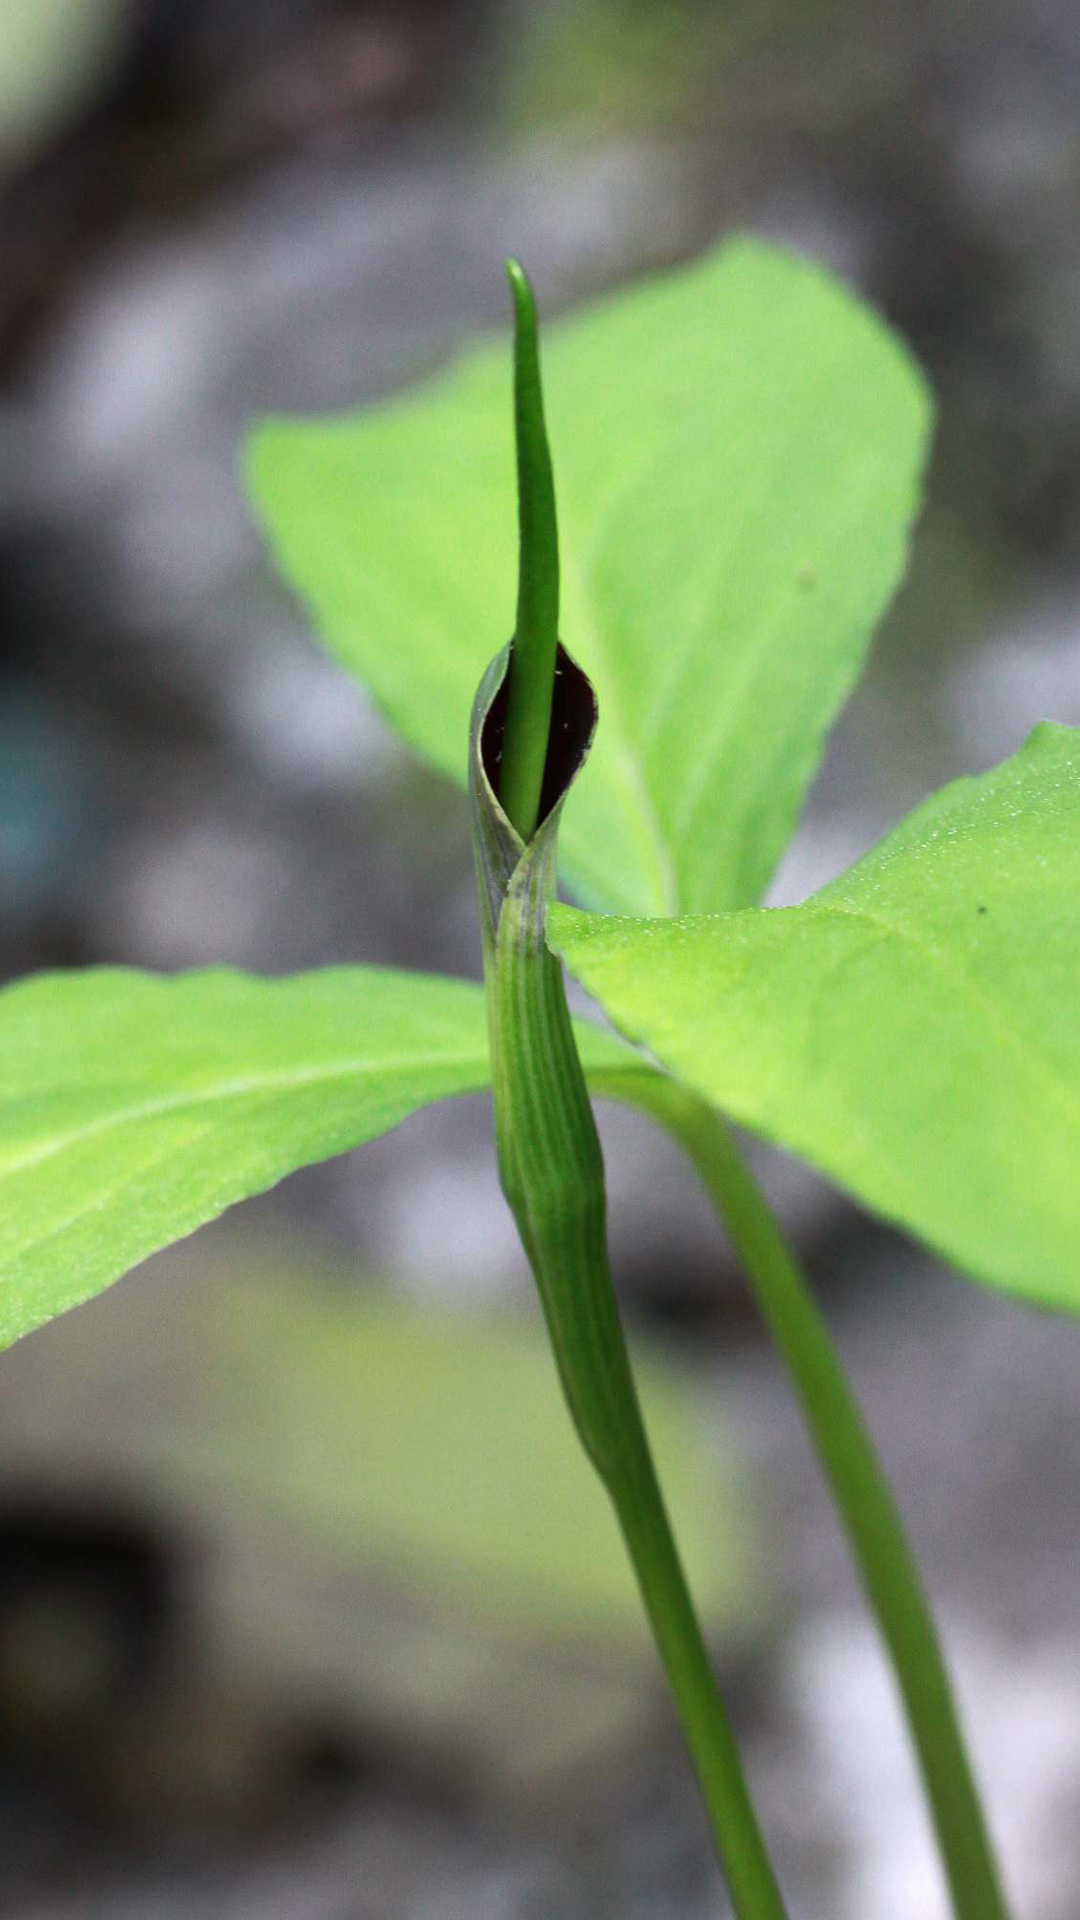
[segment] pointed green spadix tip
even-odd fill
[[[523,324],[536,328],[536,308],[534,292],[528,276],[517,257],[506,257],[504,265],[515,309],[515,317],[519,326]]]
[[[514,306],[514,417],[519,499],[519,592],[509,677],[499,798],[522,839],[528,841],[537,824],[552,706],[557,649],[559,590],[558,547],[553,479],[544,419],[540,371],[538,318],[532,286],[518,259],[510,256],[504,265]]]

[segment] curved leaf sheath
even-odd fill
[[[651,1472],[608,1266],[604,1175],[600,1147],[566,1004],[561,967],[545,945],[544,924],[553,882],[560,813],[574,776],[587,754],[595,723],[595,707],[585,678],[562,654],[554,718],[555,729],[572,727],[559,717],[569,687],[580,696],[568,704],[577,724],[551,801],[529,843],[524,843],[501,806],[487,772],[498,761],[499,704],[505,700],[510,649],[504,648],[484,674],[475,702],[470,738],[470,794],[489,1014],[491,1066],[500,1179],[536,1279],[566,1398],[585,1449],[611,1491],[624,1494],[626,1477],[649,1478]]]
[[[809,1159],[869,1207],[913,1232],[977,1276],[1053,1306],[1080,1308],[1080,730],[1045,724],[1015,757],[979,778],[959,781],[936,794],[848,873],[796,908],[635,922],[552,909],[552,942],[622,1031],[645,1043],[662,1063],[733,1118]]]

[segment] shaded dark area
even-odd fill
[[[567,791],[584,758],[597,721],[597,703],[589,679],[560,645],[557,651],[551,721],[539,805],[538,824],[542,824]],[[485,772],[493,791],[498,794],[510,680],[510,665],[487,712],[482,732],[481,755]]]
[[[9,271],[0,311],[0,374],[16,377],[43,330],[63,316],[94,256],[131,233],[188,219],[212,195],[298,146],[361,135],[377,159],[378,145],[403,127],[448,109],[463,110],[487,34],[485,8],[466,0],[286,0],[252,9],[238,0],[142,0],[132,8],[113,69],[87,112],[7,182],[0,222],[0,242]]]

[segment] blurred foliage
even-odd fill
[[[627,0],[577,0],[576,4],[547,6],[532,10],[524,43],[507,80],[506,113],[512,127],[527,130],[546,123],[585,122],[617,127],[664,124],[680,115],[702,56],[699,10],[690,0],[663,0],[656,6],[640,7]],[[715,34],[715,22],[707,29],[710,41]]]
[[[171,1460],[183,1473],[236,1489],[244,1498],[284,1510],[344,1552],[361,1557],[403,1583],[457,1600],[520,1626],[580,1634],[615,1629],[635,1641],[645,1635],[640,1603],[607,1500],[571,1431],[538,1315],[510,1317],[410,1303],[390,1294],[302,1284],[261,1273],[239,1278],[203,1304],[206,1348],[194,1393],[199,1414],[167,1438]],[[639,1356],[642,1393],[664,1481],[705,1615],[715,1625],[729,1623],[744,1603],[749,1543],[735,1497],[717,1463],[706,1463],[702,1441],[700,1383],[655,1351]]]
[[[0,1709],[6,1742],[41,1745],[112,1805],[157,1814],[186,1809],[215,1820],[258,1794],[265,1769],[307,1727],[408,1779],[445,1778],[448,1789],[537,1817],[540,1793],[552,1819],[642,1753],[661,1724],[659,1675],[614,1520],[566,1418],[539,1316],[441,1308],[374,1288],[353,1270],[315,1264],[245,1237],[178,1251],[7,1353],[0,1411],[0,1557],[34,1525],[35,1548],[16,1592],[0,1583]],[[707,1391],[708,1379],[644,1343],[639,1374],[661,1470],[709,1628],[729,1642],[765,1619],[742,1490]],[[156,1549],[169,1573],[170,1632],[124,1700],[111,1684],[117,1633],[146,1610],[109,1547],[117,1526]],[[106,1605],[87,1615],[81,1594],[112,1567]],[[221,1784],[215,1773],[223,1756],[252,1779]],[[100,1674],[89,1751],[83,1735],[95,1673]]]
[[[5,0],[0,9],[0,167],[17,162],[59,130],[63,123],[100,92],[103,80],[125,39],[132,11],[131,0]]]
[[[504,111],[511,127],[527,132],[545,124],[580,125],[591,130],[662,130],[715,116],[719,94],[740,62],[767,48],[782,46],[788,56],[844,23],[853,11],[852,0],[768,0],[764,5],[748,0],[658,0],[643,6],[636,0],[553,0],[553,4],[530,9],[524,37],[504,83]]]

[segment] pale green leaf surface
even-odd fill
[[[163,978],[121,968],[41,975],[0,992],[0,1347],[98,1291],[136,1262],[294,1170],[355,1147],[432,1101],[486,1087],[490,1076],[483,992],[469,983],[390,971],[343,969],[280,980],[262,980],[224,969]],[[583,1056],[597,1067],[640,1069],[640,1063],[609,1035],[582,1028]]]
[[[977,1276],[1052,1305],[1080,1309],[1080,729],[1038,727],[1019,754],[983,776],[943,788],[849,872],[798,907],[635,923],[554,909],[551,935],[558,950],[620,1028],[732,1117],[813,1161],[869,1207],[915,1233]]]
[[[624,912],[659,913],[743,906],[761,896],[818,762],[824,733],[857,676],[870,634],[899,579],[926,443],[930,407],[919,373],[883,324],[819,268],[760,242],[744,240],[545,331],[543,366],[562,535],[562,640],[595,682],[602,719],[590,758],[568,801],[561,839],[566,877],[588,901]],[[469,710],[479,677],[514,625],[516,537],[509,349],[500,342],[476,353],[412,396],[338,421],[267,421],[255,433],[248,456],[249,487],[287,576],[308,603],[327,645],[367,684],[395,727],[439,768],[463,780]]]

